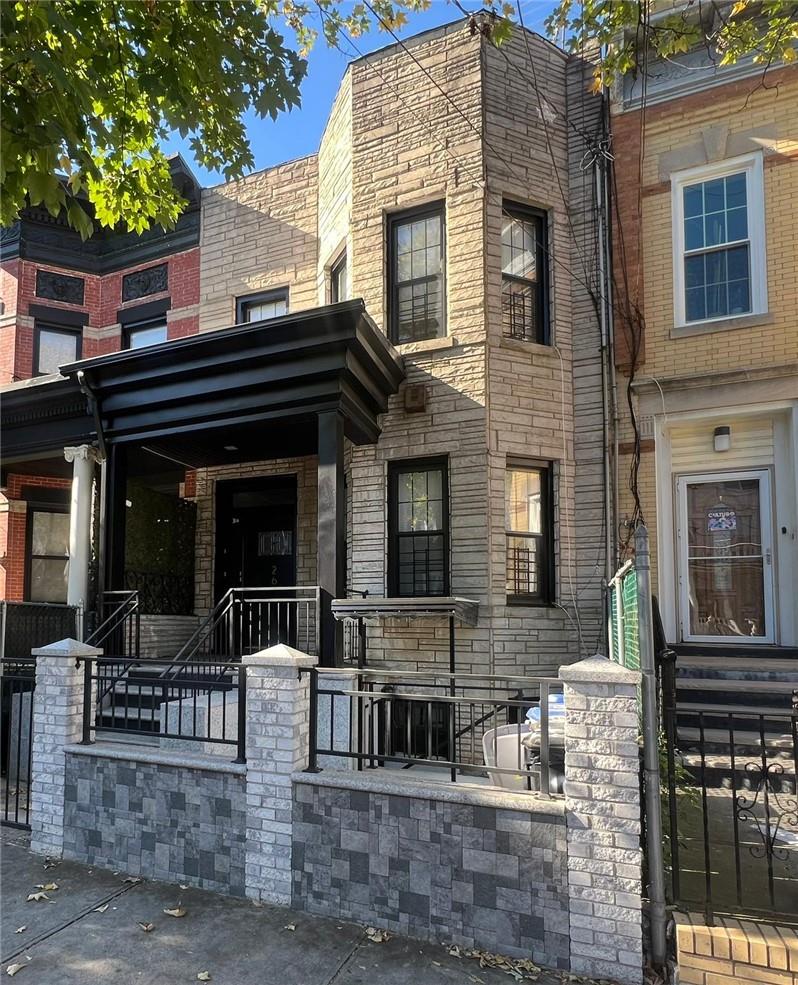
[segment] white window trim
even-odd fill
[[[675,326],[679,327],[694,326],[766,313],[768,309],[766,246],[764,208],[763,157],[761,151],[671,174],[674,311]],[[741,172],[745,171],[751,270],[751,312],[687,321],[685,306],[683,190],[685,186]]]

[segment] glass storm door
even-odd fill
[[[707,642],[731,641],[768,643],[774,641],[774,600],[770,479],[768,471],[741,471],[680,477],[677,481],[679,566],[678,572],[682,635],[683,640]]]

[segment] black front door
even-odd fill
[[[295,585],[296,581],[296,518],[297,496],[296,477],[292,475],[244,480],[221,481],[216,484],[216,565],[215,592],[217,600],[230,588],[272,588]]]

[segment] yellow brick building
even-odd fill
[[[643,102],[640,82],[627,81],[613,94],[612,127],[619,184],[616,201],[614,248],[616,354],[620,414],[618,471],[620,536],[628,541],[628,525],[635,513],[635,490],[654,545],[654,571],[667,640],[674,643],[796,646],[798,642],[798,511],[798,297],[795,217],[798,194],[798,69],[774,68],[762,84],[762,68],[746,62],[722,70],[706,62],[704,54],[693,52],[679,63],[652,64]],[[635,484],[635,428],[625,397],[629,387],[639,436],[639,468]]]

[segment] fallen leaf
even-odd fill
[[[154,924],[150,922],[139,922],[138,924],[142,931],[146,933],[151,932],[154,928]]]
[[[180,918],[185,916],[187,912],[182,906],[178,904],[178,906],[174,908],[164,908],[163,912],[167,915],[169,915],[176,918]]]
[[[187,890],[190,888],[189,885],[185,884],[179,884],[179,888],[182,890]]]
[[[374,943],[382,943],[391,939],[391,935],[386,931],[371,927],[367,927],[365,931],[367,937]]]
[[[459,947],[456,945],[451,945],[448,949],[448,953],[452,956],[457,957],[461,957],[461,953]]]
[[[15,930],[15,933],[18,934],[22,933],[27,929],[27,925],[23,925]]]
[[[441,963],[433,960],[432,963],[435,966],[440,967],[442,966]]]
[[[20,963],[15,963],[8,966],[6,970],[7,974],[12,977],[15,975],[26,966],[26,964]]]
[[[39,884],[34,888],[46,891],[54,891],[59,889],[58,883],[51,882],[46,884]]]
[[[129,876],[123,879],[123,883],[135,885],[140,883],[144,880],[140,877]]]
[[[284,930],[292,932],[296,930],[296,924],[292,923],[291,924],[285,925],[283,928]]]
[[[211,981],[211,974],[207,971],[202,971],[197,974],[197,981],[207,982]]]
[[[99,907],[95,908],[94,912],[103,913],[107,911],[109,907],[108,903],[105,904]]]
[[[43,866],[44,870],[46,870],[57,867],[60,863],[60,860],[51,858],[45,858]]]
[[[35,901],[47,901],[52,902],[44,891],[40,891],[38,892],[32,893],[27,896],[26,902]]]

